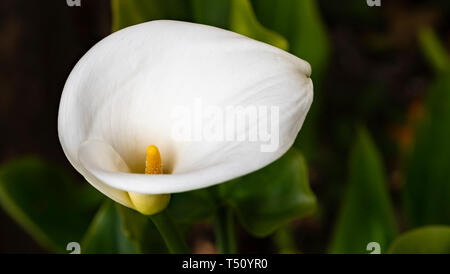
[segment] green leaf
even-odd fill
[[[118,211],[123,220],[122,227],[124,231],[126,236],[136,245],[138,253],[166,253],[168,252],[165,244],[160,234],[155,226],[148,216],[143,215],[134,210],[121,205],[117,205]]]
[[[284,37],[275,32],[268,29],[261,25],[256,17],[252,8],[251,2],[248,0],[231,0],[231,6],[230,29],[233,31],[257,40],[267,43],[285,50],[288,48],[288,43]]]
[[[330,44],[324,24],[319,12],[318,5],[316,0],[303,0],[299,1],[285,0],[277,0],[275,4],[273,0],[255,0],[253,2],[255,9],[256,15],[263,25],[279,33],[287,39],[289,44],[290,50],[293,54],[309,62],[312,67],[314,72],[312,76],[314,80],[319,79],[315,77],[323,72],[329,60]]]
[[[74,181],[70,176],[54,166],[36,158],[29,157],[13,161],[0,167],[0,203],[9,214],[31,235],[42,245],[52,251],[62,252],[66,253],[66,247],[69,242],[79,242],[90,223],[103,197],[88,184]]]
[[[424,116],[418,126],[415,134],[416,139],[409,157],[406,173],[405,198],[408,206],[409,218],[412,226],[415,227],[434,224],[450,224],[450,185],[449,181],[450,175],[450,77],[450,70],[439,76],[429,91],[426,103]]]
[[[190,224],[196,221],[203,220],[208,218],[213,215],[215,205],[210,193],[207,189],[202,189],[198,190],[172,194],[171,200],[169,205],[167,209],[176,223]]]
[[[450,254],[450,226],[427,226],[421,228],[415,229],[407,232],[401,235],[394,241],[389,249],[389,253],[396,254]]]
[[[346,195],[342,200],[343,202],[339,217],[336,225],[333,239],[330,250],[331,253],[367,253],[366,249],[368,242],[378,242],[381,247],[387,247],[397,232],[392,206],[388,195],[387,184],[381,158],[367,131],[360,128],[350,159],[350,177]]]
[[[112,30],[116,31],[129,26],[152,20],[165,19],[188,21],[190,14],[189,2],[184,0],[113,0],[111,1],[113,25]]]
[[[135,253],[135,246],[127,238],[122,228],[122,220],[113,201],[107,199],[97,213],[81,243],[81,253],[94,254],[112,254]]]
[[[418,33],[419,43],[425,56],[427,60],[433,68],[437,71],[444,71],[449,67],[450,59],[446,49],[444,47],[434,31],[429,27],[423,27]]]
[[[213,0],[215,1],[207,0],[191,0],[191,4],[193,13],[193,17],[196,23],[204,24],[213,26],[225,29],[229,29],[230,9],[231,9],[230,0]]]
[[[219,185],[220,196],[234,208],[241,223],[251,234],[261,237],[267,236],[283,225],[296,218],[302,217],[313,212],[316,207],[316,199],[309,186],[308,182],[307,167],[304,158],[294,147],[283,156],[279,160],[260,170],[229,182]]]

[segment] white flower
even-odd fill
[[[67,79],[61,99],[58,121],[59,138],[65,153],[71,164],[97,189],[112,199],[126,206],[134,208],[128,192],[148,194],[157,194],[182,192],[211,186],[257,170],[276,160],[293,144],[312,102],[313,88],[308,63],[282,50],[232,32],[208,26],[190,23],[164,20],[144,23],[115,32],[98,43],[81,58]],[[260,152],[260,143],[251,141],[176,141],[171,137],[173,125],[177,122],[173,115],[174,108],[181,106],[192,106],[198,98],[205,104],[217,106],[275,106],[279,108],[279,145],[277,150],[270,152]],[[155,144],[161,152],[164,174],[154,175],[144,174],[147,146]]]

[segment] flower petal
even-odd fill
[[[94,46],[77,64],[67,80],[61,100],[58,124],[59,137],[66,155],[72,164],[94,186],[115,200],[128,205],[126,191],[159,194],[185,191],[210,186],[249,173],[274,161],[287,151],[294,141],[301,127],[312,102],[312,82],[309,77],[311,68],[308,63],[282,50],[228,31],[204,25],[173,21],[153,21],[126,28],[107,37]],[[279,139],[275,151],[261,152],[262,142],[251,140],[237,141],[173,140],[174,125],[179,124],[180,117],[173,114],[182,106],[195,113],[199,100],[203,107],[214,106],[220,108],[231,106],[276,106],[279,110]],[[165,175],[142,175],[145,164],[145,150],[152,143],[160,149],[165,171]],[[210,116],[203,113],[200,118],[203,125],[213,124]],[[261,125],[261,121],[248,121],[247,130]],[[237,137],[247,132],[242,129],[236,132]]]

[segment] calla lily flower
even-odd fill
[[[286,152],[293,143],[301,127],[312,102],[313,86],[310,77],[311,69],[308,63],[280,49],[229,31],[209,26],[185,22],[161,20],[149,22],[129,27],[111,34],[92,47],[79,61],[70,74],[65,84],[59,108],[58,127],[59,138],[66,156],[75,169],[85,177],[87,181],[101,192],[122,205],[141,211],[133,200],[133,195],[153,197],[207,187],[253,172],[273,162]],[[255,105],[260,106],[277,106],[279,113],[277,124],[278,146],[274,151],[261,152],[261,143],[250,140],[236,141],[174,140],[173,127],[180,120],[172,114],[177,107],[195,105],[198,99],[205,105],[218,107]],[[145,164],[148,146],[154,144],[161,156],[154,161],[162,161],[163,174],[145,174]],[[203,115],[200,119],[206,123],[210,117]],[[249,124],[245,129],[256,125]]]

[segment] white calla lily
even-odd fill
[[[181,192],[211,186],[257,170],[276,160],[293,144],[312,102],[313,88],[308,63],[282,50],[232,32],[208,26],[183,22],[162,20],[149,22],[129,27],[114,33],[99,42],[82,57],[69,76],[64,88],[59,109],[58,126],[59,137],[64,151],[71,164],[97,189],[114,200],[126,206],[134,208],[128,192],[147,194],[159,194]],[[204,105],[213,105],[218,107],[255,105],[274,106],[279,107],[279,145],[275,151],[261,152],[260,143],[252,141],[176,141],[173,137],[173,126],[178,122],[173,114],[175,108],[181,106],[193,106],[199,98]],[[153,143],[160,149],[164,174],[144,175],[146,148]]]

